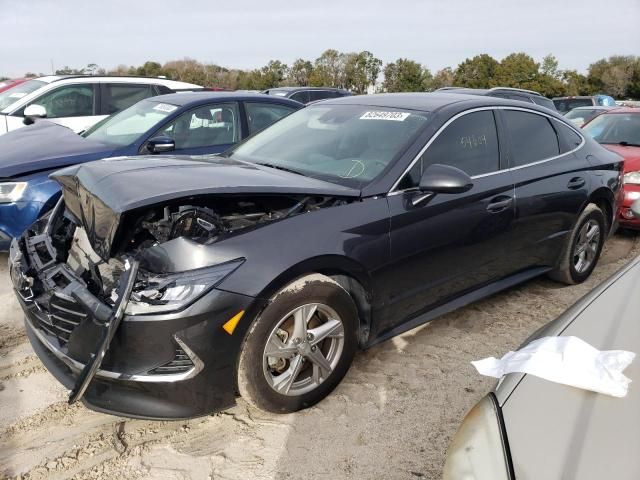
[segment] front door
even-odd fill
[[[241,139],[241,125],[238,102],[226,102],[201,106],[183,113],[170,123],[151,136],[166,136],[174,139],[176,154],[196,155],[222,152],[229,148]]]
[[[374,335],[390,330],[403,321],[446,302],[452,298],[502,277],[510,273],[510,255],[515,207],[514,186],[510,172],[501,170],[500,148],[493,110],[480,110],[465,114],[455,120],[440,133],[398,185],[399,191],[388,194],[390,220],[391,266],[384,273],[385,288],[382,315],[375,322],[378,328]],[[468,192],[457,194],[438,194],[425,203],[414,205],[412,201],[419,193],[416,189],[423,171],[431,164],[444,164],[456,167],[472,176],[473,186]]]

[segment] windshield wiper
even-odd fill
[[[270,163],[258,162],[251,162],[259,165],[264,166],[275,169],[281,170],[286,172],[295,174],[303,176],[307,176],[306,175],[298,171],[290,169],[286,167],[281,166]]]

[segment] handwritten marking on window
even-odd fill
[[[473,135],[460,137],[460,143],[463,149],[472,149],[483,145],[487,146],[487,139],[485,134],[477,136]]]

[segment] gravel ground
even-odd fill
[[[21,314],[9,286],[6,269],[6,256],[0,256],[0,470],[0,478],[67,479],[119,478],[136,479],[417,479],[440,479],[447,446],[467,410],[493,386],[493,381],[476,374],[469,361],[489,356],[499,356],[514,348],[540,326],[556,317],[585,293],[640,253],[635,235],[617,235],[608,242],[602,258],[592,277],[585,284],[566,288],[544,278],[535,280],[457,311],[359,354],[344,381],[328,399],[311,409],[295,414],[277,416],[253,409],[241,400],[233,409],[188,422],[157,422],[130,420],[92,412],[81,405],[68,406],[65,401],[67,392],[46,372],[32,352],[23,331]]]

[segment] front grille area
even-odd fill
[[[183,373],[188,371],[194,368],[194,364],[188,355],[179,347],[177,347],[174,358],[171,362],[156,368],[148,372],[151,375],[161,375]]]
[[[80,306],[75,301],[64,299],[54,294],[49,300],[48,305],[43,305],[39,302],[39,315],[37,315],[38,323],[41,328],[57,338],[63,347],[67,344],[73,331],[87,315]]]

